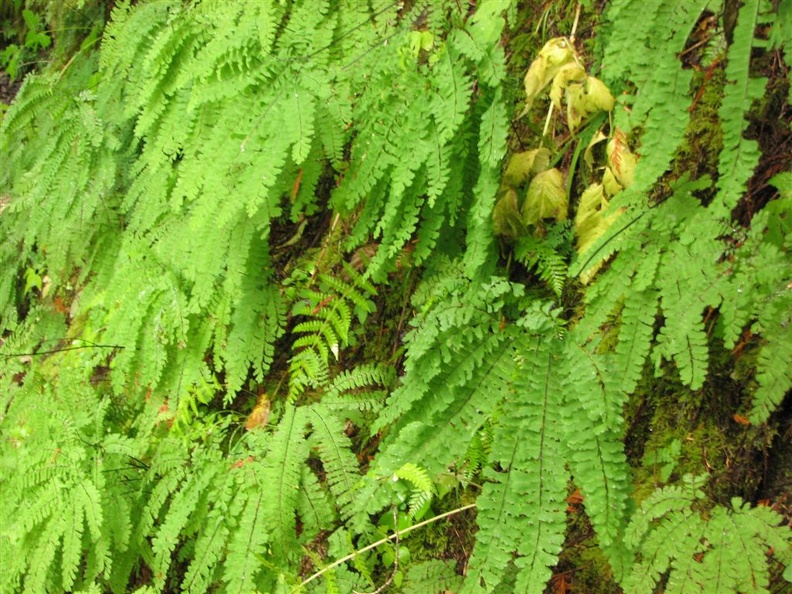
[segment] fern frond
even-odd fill
[[[379,365],[359,365],[352,369],[344,371],[334,377],[330,385],[326,388],[322,397],[322,406],[333,409],[354,407],[363,410],[373,410],[379,407],[384,399],[386,394],[385,390],[372,388],[387,388],[391,386],[395,376],[393,368]]]
[[[370,298],[375,292],[374,286],[351,267],[345,265],[345,270],[350,277],[350,282],[321,273],[319,290],[303,288],[296,291],[291,315],[307,318],[292,328],[292,334],[297,337],[292,346],[295,353],[290,362],[290,398],[292,402],[309,387],[326,386],[330,378],[329,362],[331,353],[336,360],[340,357],[341,350],[349,344],[353,309],[361,324],[374,308]]]
[[[264,553],[266,544],[271,538],[264,517],[264,509],[268,502],[267,494],[261,488],[253,489],[249,487],[242,492],[238,492],[229,510],[235,512],[237,518],[228,542],[222,577],[229,591],[248,591],[256,589],[256,578],[261,568],[259,559]],[[259,464],[254,463],[245,470],[253,474],[254,480],[261,475],[261,469]],[[201,577],[201,568],[199,564],[196,577]]]
[[[778,547],[782,557],[788,558],[792,549],[792,540],[787,529],[779,526],[780,517],[768,508],[751,508],[739,498],[733,498],[731,509],[717,505],[705,520],[690,506],[704,496],[700,489],[705,478],[685,476],[683,487],[671,486],[658,490],[646,500],[628,528],[626,541],[639,555],[639,560],[623,585],[631,591],[651,593],[662,575],[670,570],[666,591],[675,593],[690,592],[707,592],[713,589],[732,592],[745,591],[767,592],[769,581],[767,562],[767,551],[770,546]]]
[[[657,292],[651,289],[640,291],[633,284],[633,290],[628,293],[621,312],[621,325],[618,342],[613,360],[609,367],[615,372],[607,378],[613,382],[614,388],[628,394],[633,392],[641,376],[642,369],[651,347],[651,342],[654,332],[653,324],[657,313],[658,299]]]
[[[270,448],[264,461],[261,476],[261,483],[269,486],[267,498],[261,501],[264,524],[261,528],[266,531],[267,541],[273,545],[272,557],[275,562],[284,565],[289,559],[293,561],[298,548],[296,536],[296,512],[300,489],[300,481],[303,465],[308,456],[308,448],[305,436],[306,413],[303,409],[288,406],[271,441]]]
[[[457,591],[461,585],[462,577],[456,574],[452,562],[438,559],[435,559],[412,565],[407,572],[402,589],[405,594],[436,594],[449,591]]]
[[[467,248],[465,266],[466,272],[472,279],[478,270],[492,253],[493,249],[492,213],[500,181],[500,163],[506,151],[506,139],[508,131],[508,120],[501,93],[497,91],[481,117],[478,145],[480,172],[473,191],[473,201],[467,213]]]
[[[332,497],[323,487],[316,476],[307,466],[303,466],[300,482],[300,494],[297,501],[296,511],[302,525],[302,532],[299,537],[301,543],[307,543],[313,540],[324,530],[330,529],[337,518]]]
[[[319,454],[326,477],[327,484],[336,501],[341,517],[345,519],[351,517],[356,489],[361,478],[357,460],[352,452],[351,442],[344,432],[344,423],[330,410],[323,403],[309,407],[308,418],[313,430],[310,439]]]
[[[724,218],[728,216],[744,192],[745,186],[759,160],[760,153],[757,141],[744,138],[744,134],[748,127],[748,122],[745,118],[745,113],[750,107],[753,101],[763,97],[768,79],[762,78],[750,78],[749,73],[751,51],[755,44],[754,34],[758,25],[763,19],[762,15],[768,12],[768,3],[763,0],[751,0],[740,7],[733,35],[733,40],[728,49],[726,72],[727,82],[719,112],[723,134],[723,150],[720,154],[718,169],[718,183],[717,208]]]
[[[152,567],[155,573],[155,583],[159,588],[163,587],[165,578],[168,574],[173,558],[174,549],[180,544],[181,537],[192,515],[194,514],[204,492],[210,488],[210,483],[215,480],[220,469],[218,465],[209,465],[199,456],[195,460],[200,471],[189,476],[184,482],[179,490],[173,497],[170,503],[168,512],[156,533],[152,543],[153,562]]]
[[[411,462],[407,462],[394,473],[393,480],[401,479],[407,481],[412,487],[410,498],[408,503],[410,515],[414,517],[419,510],[430,502],[435,491],[432,481],[424,469]]]
[[[551,461],[563,458],[561,436],[553,430],[562,420],[555,416],[562,410],[560,385],[554,388],[554,363],[558,355],[550,347],[543,353],[538,349],[521,349],[517,374],[518,404],[510,406],[509,415],[502,415],[496,427],[490,459],[503,470],[486,469],[485,475],[489,479],[477,501],[479,531],[463,591],[491,591],[503,580],[503,574],[515,550],[519,554],[515,562],[518,568],[516,588],[526,592],[540,591],[551,575],[550,569],[557,561],[563,542],[565,527],[565,500],[568,475],[560,465]]]
[[[231,532],[231,527],[227,519],[232,511],[239,512],[241,508],[233,496],[237,493],[235,481],[233,476],[220,483],[211,491],[212,498],[206,496],[207,506],[211,506],[201,527],[196,527],[197,536],[191,561],[185,573],[182,585],[183,591],[193,594],[201,593],[209,591],[213,584],[219,581],[218,570],[221,560],[225,557]],[[237,470],[237,474],[252,472],[246,468]]]
[[[752,423],[763,423],[779,407],[792,386],[792,312],[792,295],[782,289],[767,305],[758,319],[764,342],[757,361],[757,380],[759,385],[754,395],[749,418]]]

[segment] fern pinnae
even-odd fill
[[[465,268],[469,277],[474,278],[478,269],[485,264],[487,257],[493,253],[492,211],[494,207],[496,194],[500,181],[500,162],[506,151],[506,139],[508,131],[508,120],[500,91],[497,91],[481,117],[478,146],[481,169],[473,191],[473,202],[467,213],[467,246]]]
[[[724,149],[720,154],[718,169],[718,193],[715,206],[722,217],[727,218],[744,191],[746,184],[759,160],[760,154],[757,141],[744,138],[749,123],[745,118],[745,111],[750,108],[752,102],[763,97],[767,80],[763,78],[750,78],[749,73],[752,46],[756,45],[754,41],[754,33],[759,23],[764,20],[761,15],[768,13],[769,4],[764,0],[751,0],[740,7],[733,35],[733,40],[728,50],[726,72],[727,83],[724,88],[723,98],[718,114],[721,119]]]
[[[82,555],[83,519],[82,517],[83,509],[72,497],[71,505],[67,506],[64,512],[63,519],[64,525],[63,544],[61,564],[62,568],[62,585],[65,590],[70,590],[75,581],[77,571]]]
[[[554,410],[560,410],[560,406],[553,406],[553,399],[558,398],[560,391],[553,388],[553,363],[555,356],[551,348],[544,353],[520,359],[514,372],[517,376],[516,387],[520,396],[519,404],[510,407],[511,413],[496,426],[490,461],[499,463],[503,470],[502,474],[489,468],[484,475],[489,479],[478,501],[478,518],[479,534],[473,553],[464,591],[492,591],[503,578],[503,573],[514,551],[518,551],[517,565],[519,569],[516,586],[522,591],[536,591],[549,579],[551,566],[555,564],[563,542],[564,520],[563,512],[567,475],[549,462],[562,456],[559,435],[552,432]]]
[[[357,461],[351,449],[351,442],[344,432],[344,423],[323,405],[312,405],[309,410],[309,418],[313,429],[310,440],[316,447],[327,477],[327,484],[334,496],[342,518],[347,519],[351,517],[355,487],[361,479]]]
[[[308,446],[304,436],[306,420],[306,412],[289,404],[270,443],[270,449],[263,465],[261,476],[262,484],[270,485],[273,490],[264,502],[262,511],[266,524],[266,529],[274,546],[273,559],[285,561],[293,557],[298,549],[296,539],[296,512],[302,464],[308,456]]]
[[[651,348],[651,340],[654,333],[653,324],[657,314],[658,300],[657,292],[651,289],[641,291],[635,290],[628,294],[625,304],[621,312],[621,322],[622,326],[619,333],[619,338],[612,364],[614,371],[614,386],[625,394],[629,394],[633,392],[640,378],[642,368]]]
[[[263,516],[266,503],[266,493],[260,489],[248,489],[235,497],[234,506],[239,514],[238,519],[228,543],[222,578],[230,591],[247,591],[255,588],[256,575],[261,567],[257,557],[263,554],[265,544],[271,537],[267,531]],[[260,469],[251,468],[246,471],[260,473]]]
[[[298,538],[301,544],[309,543],[319,536],[323,530],[329,530],[337,519],[337,515],[332,497],[323,486],[317,477],[305,464],[302,468],[300,483],[300,492],[297,500],[296,511],[300,521],[302,531]]]
[[[225,552],[225,547],[229,537],[230,531],[226,521],[226,515],[228,502],[232,497],[231,489],[232,481],[226,481],[221,488],[215,491],[219,496],[206,518],[205,525],[198,535],[190,564],[186,571],[182,585],[182,590],[191,593],[202,593],[208,591],[213,582],[216,569]]]
[[[216,465],[204,465],[205,461],[198,457],[195,461],[202,468],[200,472],[187,478],[173,498],[169,506],[168,512],[156,533],[152,543],[153,561],[152,568],[155,572],[155,582],[162,587],[172,562],[172,555],[180,540],[180,536],[197,507],[204,491],[208,489],[211,481],[215,479],[218,469]]]

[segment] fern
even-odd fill
[[[661,575],[670,570],[666,592],[706,592],[714,588],[720,591],[768,592],[769,582],[766,555],[769,549],[781,559],[787,559],[792,552],[792,542],[786,529],[778,526],[780,516],[765,507],[751,508],[739,498],[732,498],[731,508],[716,506],[705,520],[690,506],[705,496],[700,488],[703,482],[701,477],[686,476],[682,487],[670,486],[657,491],[645,502],[628,528],[627,543],[640,552],[641,558],[625,582],[625,587],[632,592],[652,592]]]
[[[105,463],[111,466],[123,464],[123,458],[112,451],[104,452],[103,442],[112,440],[104,435],[103,422],[108,412],[108,401],[102,402],[85,386],[85,371],[70,367],[62,357],[58,383],[44,382],[35,370],[18,391],[5,421],[20,437],[16,442],[4,441],[4,458],[16,461],[17,472],[11,475],[6,468],[1,477],[6,505],[2,536],[11,563],[2,570],[3,589],[15,590],[24,588],[36,591],[46,589],[72,590],[109,577],[114,569],[111,551],[115,546],[123,550],[129,525],[108,515],[123,511],[124,506],[113,500],[121,495],[121,485],[107,480],[101,469]],[[42,399],[49,403],[49,411],[41,406]],[[9,447],[18,451],[10,457]],[[50,390],[57,386],[58,397]],[[35,397],[23,398],[28,391]]]
[[[458,589],[462,578],[456,574],[453,567],[448,561],[432,560],[419,564],[413,565],[407,573],[401,590],[407,593],[430,593],[435,594],[439,592],[452,591]]]
[[[754,41],[754,33],[759,23],[767,21],[768,4],[759,0],[741,5],[727,58],[726,76],[728,83],[724,89],[724,94],[719,113],[724,136],[724,149],[721,153],[718,168],[719,179],[717,200],[724,216],[733,209],[743,192],[747,181],[759,161],[758,143],[743,137],[748,125],[744,117],[745,111],[753,101],[762,98],[765,92],[766,80],[761,78],[754,79],[749,76],[749,65],[752,47],[760,43]]]
[[[648,365],[684,399],[698,402],[716,386],[714,372],[734,363],[741,373],[733,382],[753,424],[767,423],[771,434],[791,385],[788,174],[773,179],[780,194],[739,222],[730,218],[761,156],[744,117],[766,82],[750,78],[752,51],[763,45],[757,25],[768,25],[773,46],[784,50],[788,9],[750,0],[740,8],[724,71],[728,84],[702,99],[690,85],[708,77],[682,65],[708,3],[614,1],[598,28],[603,83],[586,72],[570,38],[556,38],[548,46],[566,48],[564,68],[540,83],[567,115],[549,119],[541,149],[519,152],[503,170],[515,97],[507,56],[516,63],[526,10],[515,3],[296,1],[290,3],[120,2],[97,53],[84,52],[62,70],[31,76],[0,126],[0,144],[10,165],[1,172],[0,394],[2,518],[0,544],[11,560],[0,572],[3,591],[221,592],[379,589],[395,559],[391,550],[376,551],[382,532],[476,498],[475,543],[459,568],[405,538],[394,582],[404,591],[543,591],[563,558],[569,486],[577,490],[611,574],[627,592],[769,590],[768,550],[788,570],[792,563],[788,539],[776,513],[734,498],[728,508],[710,502],[701,478],[656,490],[633,513],[630,486],[643,493],[642,468],[631,474],[623,441],[635,438],[624,416],[656,399]],[[712,171],[682,176],[681,146],[694,136],[701,101],[723,134]],[[665,479],[687,462],[673,440],[663,453]],[[499,263],[497,233],[509,243],[522,267]],[[320,588],[305,575],[311,564],[328,570]],[[521,206],[517,194],[534,173]]]
[[[373,304],[369,298],[374,292],[372,285],[350,267],[346,265],[346,271],[351,277],[351,284],[328,275],[320,275],[318,289],[302,288],[295,292],[292,316],[299,316],[308,319],[295,325],[292,331],[296,338],[292,348],[296,351],[290,362],[290,379],[289,398],[293,401],[309,387],[325,387],[329,382],[329,365],[331,358],[338,359],[340,351],[349,345],[353,308],[361,324],[373,309]]]

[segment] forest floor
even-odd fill
[[[695,401],[687,400],[678,387],[658,380],[646,384],[642,393],[636,394],[627,411],[625,445],[627,455],[636,468],[636,481],[651,482],[651,477],[639,475],[649,453],[672,435],[682,440],[683,463],[678,472],[701,472],[703,466],[715,477],[715,500],[726,500],[735,494],[772,507],[784,515],[792,527],[792,399],[788,395],[777,416],[780,420],[773,430],[746,426],[735,412],[742,398],[740,371],[731,365],[731,358],[725,353],[713,353],[713,360],[720,355],[724,364]],[[792,119],[792,107],[788,104],[790,75],[781,61],[771,56],[757,66],[761,75],[769,78],[766,100],[753,111],[749,133],[759,142],[763,157],[750,183],[745,197],[734,211],[735,221],[747,226],[753,214],[759,211],[774,194],[767,181],[775,174],[792,169],[792,134],[789,123]],[[593,532],[583,514],[570,527],[562,556],[550,586],[562,592],[568,576],[577,571],[576,591],[581,591],[585,580],[578,569],[598,562],[589,558]],[[708,144],[712,137],[695,138],[691,135],[690,150],[680,156],[675,165],[676,171],[695,170],[713,167],[706,161],[719,153]],[[474,524],[460,517],[449,524],[448,543],[458,543],[448,554],[463,565],[470,550]],[[515,31],[508,45],[515,59],[510,62],[510,71],[525,73],[529,56],[520,49],[535,44],[536,33]],[[21,81],[12,81],[6,72],[0,72],[0,103],[10,104],[21,85]],[[383,308],[400,314],[399,326],[392,334],[399,336],[405,307],[398,290],[391,297],[383,297]],[[560,19],[539,34],[547,38],[567,34],[568,21]],[[296,253],[303,253],[314,248],[316,234],[305,232],[300,242],[289,248]],[[596,21],[580,24],[582,42],[596,34]],[[691,127],[713,125],[695,118],[711,117],[712,112],[702,111],[691,113]],[[599,592],[618,591],[615,584],[591,583]],[[758,346],[747,337],[738,347],[748,352]],[[568,501],[571,510],[580,507],[573,493]],[[700,76],[715,80],[716,72],[701,72]],[[515,136],[524,136],[524,130],[516,130]],[[702,97],[702,105],[706,107],[707,97]],[[684,419],[679,416],[683,407],[685,411]]]
[[[22,84],[21,81],[12,81],[8,73],[0,70],[0,103],[8,105],[12,102]]]

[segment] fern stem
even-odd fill
[[[449,511],[430,518],[400,531],[396,531],[391,535],[364,547],[332,563],[309,577],[300,584],[291,590],[292,594],[298,591],[308,584],[334,568],[352,559],[361,554],[388,542],[400,538],[404,535],[424,526],[445,518],[476,507],[476,503],[472,503]]]

